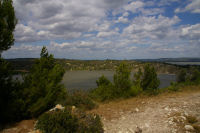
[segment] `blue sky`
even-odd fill
[[[50,52],[57,58],[80,59],[130,59],[153,58],[191,57],[200,57],[200,0],[41,0],[43,1],[35,0],[13,0],[14,5],[18,22],[14,33],[15,37],[15,43],[13,47],[2,54],[4,58],[26,58],[39,57],[42,46],[46,46]]]

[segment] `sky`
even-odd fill
[[[187,57],[200,57],[200,0],[13,0],[13,3],[18,21],[14,32],[15,42],[12,48],[2,53],[4,58],[36,58],[40,56],[41,47],[46,46],[49,52],[53,54],[55,58],[78,59],[144,59],[164,58]]]

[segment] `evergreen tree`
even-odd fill
[[[157,77],[156,71],[154,67],[149,65],[148,63],[146,66],[145,64],[144,71],[144,72],[141,84],[144,91],[145,90],[154,90],[158,89],[159,85],[160,85],[160,81]]]
[[[112,83],[103,75],[100,77],[99,78],[96,82],[96,83],[98,87],[102,86],[106,86]]]
[[[134,79],[133,77],[134,81],[133,79],[134,86],[135,85],[139,87],[141,87],[141,83],[143,74],[141,70],[141,68],[139,68],[138,73],[137,71],[134,75]]]
[[[177,82],[185,82],[186,81],[186,77],[187,75],[186,70],[183,70],[183,69],[178,73],[177,78]]]
[[[2,58],[1,57],[2,52],[5,50],[9,49],[14,42],[13,32],[17,21],[15,15],[14,8],[12,4],[12,0],[0,0],[0,108],[0,125],[5,122],[9,121],[15,117],[18,117],[15,115],[17,115],[20,109],[16,112],[15,109],[9,107],[14,107],[18,108],[20,104],[18,102],[20,101],[14,100],[16,96],[16,90],[18,90],[18,85],[17,81],[16,83],[12,81],[12,70],[11,65]]]
[[[130,79],[131,71],[128,65],[129,64],[127,64],[124,62],[122,63],[117,67],[116,72],[114,75],[114,83],[116,90],[117,88],[117,92],[119,95],[123,95],[120,93],[127,93],[127,92],[131,87],[131,81]]]
[[[0,0],[0,56],[2,52],[3,51],[9,49],[14,43],[14,39],[13,32],[15,28],[15,26],[17,22],[15,15],[14,8],[12,4],[12,0]]]
[[[26,105],[28,109],[28,113],[32,115],[33,116],[37,116],[54,106],[59,100],[60,99],[64,98],[66,92],[63,85],[61,83],[62,78],[65,72],[64,68],[60,65],[55,63],[55,58],[54,60],[53,55],[49,54],[48,53],[47,48],[43,47],[40,55],[41,55],[40,59],[36,60],[36,62],[29,74],[25,78],[24,82],[26,99]]]

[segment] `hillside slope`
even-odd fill
[[[199,133],[200,131],[200,86],[193,86],[189,87],[185,87],[184,91],[172,93],[164,93],[157,96],[153,96],[151,97],[147,96],[143,96],[129,99],[125,100],[119,100],[113,101],[108,103],[100,104],[98,108],[89,112],[90,113],[96,113],[100,115],[102,119],[104,125],[104,129],[106,133],[135,133],[138,129],[142,129],[142,133]],[[5,130],[1,131],[1,133],[26,133],[32,131],[34,126],[35,120],[25,120],[16,124]],[[191,130],[191,126],[197,128]],[[195,121],[194,118],[198,120],[198,122]],[[199,130],[195,129],[199,128]]]
[[[142,133],[170,133],[168,132],[175,133],[182,133],[186,132],[186,127],[192,127],[187,125],[192,125],[192,122],[188,122],[191,118],[195,117],[198,121],[194,125],[194,127],[200,126],[200,87],[190,87],[194,90],[184,90],[183,92],[171,93],[165,93],[158,96],[150,97],[134,98],[126,100],[112,102],[100,105],[98,109],[91,111],[101,115],[104,127],[106,133],[133,133],[139,129],[135,127],[138,127],[142,130]],[[187,132],[200,132],[194,129]]]

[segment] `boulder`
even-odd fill
[[[185,125],[185,130],[188,131],[193,131],[194,130],[193,126],[189,125]]]

